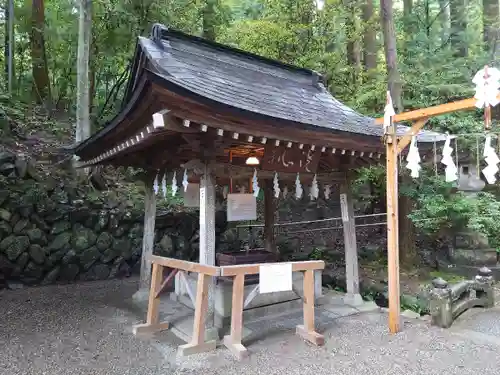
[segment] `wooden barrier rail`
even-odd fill
[[[224,344],[239,360],[247,355],[247,350],[242,344],[243,315],[244,303],[244,290],[245,276],[260,274],[261,266],[270,266],[274,263],[228,266],[216,267],[175,259],[156,256],[151,256],[152,267],[152,279],[150,289],[146,323],[137,325],[133,327],[134,334],[153,333],[168,329],[170,322],[159,322],[160,293],[171,283],[177,273],[192,272],[198,273],[198,278],[195,296],[191,296],[195,307],[195,312],[193,326],[193,335],[189,344],[179,346],[179,351],[184,355],[199,353],[216,349],[216,341],[205,341],[205,320],[208,304],[208,287],[210,278],[219,276],[234,277],[233,284],[231,322],[231,328],[230,335],[224,337]],[[304,339],[319,346],[324,344],[324,337],[315,331],[314,305],[315,301],[314,288],[314,271],[324,269],[325,265],[324,261],[306,261],[302,262],[286,262],[291,265],[292,272],[304,272],[303,289],[303,304],[304,324],[296,326],[296,333]],[[164,268],[172,269],[169,275],[162,281]]]
[[[211,276],[212,277],[221,275],[219,267],[205,265],[181,260],[156,256],[151,256],[150,259],[153,266],[152,271],[152,279],[150,289],[146,323],[134,326],[133,329],[134,334],[153,333],[168,329],[169,327],[169,322],[159,322],[159,317],[160,295],[163,289],[173,280],[176,273],[183,272],[193,272],[198,273],[198,278],[195,302],[195,313],[193,325],[193,335],[189,344],[179,346],[179,349],[186,355],[212,350],[216,348],[216,341],[205,341],[205,318],[208,305],[208,287]],[[168,276],[162,281],[164,267],[173,269]]]
[[[224,345],[240,360],[249,354],[247,350],[242,344],[244,289],[245,276],[259,274],[261,264],[253,264],[251,265],[244,265],[224,266],[220,267],[220,276],[234,276],[232,300],[231,323],[231,328],[230,335],[224,337]],[[325,265],[324,261],[305,261],[303,262],[290,262],[292,265],[292,272],[304,271],[303,290],[303,306],[304,324],[296,326],[296,334],[315,345],[320,346],[324,344],[324,337],[315,331],[315,325],[314,304],[315,300],[314,291],[314,270],[324,269]],[[265,266],[273,265],[271,263],[266,263]]]

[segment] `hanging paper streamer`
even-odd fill
[[[178,190],[177,181],[176,171],[175,170],[172,179],[172,196],[175,196]]]
[[[458,175],[457,177],[458,170],[454,162],[452,157],[453,149],[450,145],[451,141],[451,137],[448,135],[445,142],[443,149],[443,156],[441,162],[443,164],[446,166],[445,171],[445,178],[447,182],[457,181]]]
[[[278,198],[280,193],[280,189],[278,179],[278,174],[275,172],[273,180],[273,184],[274,194],[275,198]]]
[[[184,169],[183,180],[182,179],[182,184],[184,188],[184,192],[188,191],[187,190],[187,188],[189,184],[188,180],[187,169]]]
[[[283,198],[286,198],[288,194],[289,190],[288,192],[288,188],[289,187],[285,186],[282,193]]]
[[[162,179],[161,186],[164,199],[167,195],[167,188],[166,177],[167,173],[165,172]]]
[[[414,178],[418,178],[419,176],[419,172],[421,168],[420,164],[421,160],[417,146],[416,137],[414,136],[413,135],[410,145],[406,160],[407,162],[407,166],[406,166],[411,172],[411,177]]]
[[[309,193],[309,195],[311,200],[316,199],[317,199],[319,195],[319,191],[316,173],[313,178]]]
[[[253,193],[254,197],[258,197],[260,189],[259,185],[258,184],[257,171],[258,170],[254,169],[254,172],[252,180],[252,185]]]
[[[303,190],[302,186],[300,182],[300,177],[298,172],[297,174],[295,184],[296,189],[295,190],[296,199],[301,199],[303,194]]]
[[[229,188],[228,186],[224,186],[223,189],[223,198],[226,199],[227,199],[227,196],[229,192]]]
[[[487,134],[485,142],[483,155],[487,164],[487,165],[482,171],[486,179],[489,184],[493,184],[497,181],[495,176],[499,169],[497,165],[500,161],[494,149],[491,145],[491,136]]]
[[[487,67],[486,73],[484,68],[477,72],[472,81],[476,86],[475,90],[476,92],[474,97],[477,101],[476,102],[476,108],[483,108],[489,106],[496,106],[499,102],[496,97],[500,94],[499,90],[500,86],[500,73],[499,69]],[[487,76],[485,79],[485,74]]]
[[[387,130],[387,129],[391,124],[391,117],[395,115],[395,111],[393,105],[392,99],[390,93],[390,91],[387,91],[387,95],[386,104],[384,111],[384,129]]]
[[[328,184],[324,186],[324,196],[326,200],[328,200],[330,196],[331,192],[331,185]]]
[[[155,179],[154,178],[153,188],[155,195],[157,195],[159,191],[158,177],[158,173],[157,172]]]

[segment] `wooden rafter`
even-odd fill
[[[393,122],[412,121],[419,120],[423,118],[428,118],[446,114],[462,110],[472,109],[475,108],[476,100],[475,98],[466,99],[457,101],[439,105],[416,110],[400,113],[393,116]],[[375,120],[375,124],[383,125],[383,117]],[[500,99],[500,94],[497,98]]]

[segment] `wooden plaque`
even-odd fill
[[[261,165],[261,170],[266,170],[279,172],[302,173],[316,173],[321,155],[321,152],[317,150],[313,151],[310,149],[288,148],[284,146],[279,146],[277,147],[271,143],[266,145],[266,146]]]

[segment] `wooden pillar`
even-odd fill
[[[388,267],[388,285],[389,307],[389,329],[391,333],[397,333],[400,329],[400,296],[399,273],[399,250],[398,227],[398,155],[397,138],[395,134],[394,126],[391,127],[392,133],[386,138],[386,171],[387,217],[387,245]]]
[[[275,209],[274,192],[272,186],[272,180],[265,180],[263,185],[264,189],[264,237],[265,249],[270,252],[276,252],[275,239],[274,233],[275,215]]]
[[[207,162],[204,167],[204,173],[200,181],[200,206],[199,231],[200,235],[199,250],[199,264],[215,265],[215,188]],[[207,288],[208,292],[207,311],[205,322],[205,327],[207,331],[207,339],[210,340],[214,339],[215,332],[214,328],[215,310],[214,290],[215,286],[213,277],[210,277]]]
[[[340,199],[344,238],[346,271],[346,285],[347,293],[345,298],[345,302],[351,305],[358,305],[363,303],[360,293],[359,284],[359,271],[356,233],[355,224],[354,209],[351,188],[351,179],[349,178],[341,183],[340,190]]]
[[[153,254],[155,230],[156,206],[156,199],[152,184],[152,178],[148,178],[145,183],[144,225],[142,249],[140,274],[139,289],[134,295],[134,299],[140,300],[144,300],[148,298],[149,290],[151,283],[151,274],[152,266],[149,257]]]

